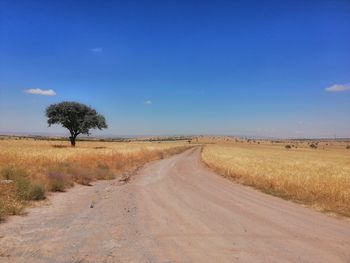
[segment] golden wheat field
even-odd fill
[[[24,207],[32,200],[40,200],[45,198],[47,192],[52,192],[63,191],[77,183],[85,185],[89,185],[92,181],[102,179],[113,179],[117,177],[121,177],[126,173],[130,173],[138,167],[150,161],[164,158],[164,156],[180,152],[189,147],[183,142],[109,142],[87,141],[79,141],[75,148],[69,147],[69,143],[64,141],[57,141],[26,139],[5,139],[0,141],[0,220],[7,215],[22,213]]]
[[[350,150],[336,146],[336,147],[325,149],[309,149],[305,148],[291,149],[286,149],[281,145],[274,146],[270,145],[241,145],[237,144],[229,145],[208,145],[204,147],[202,154],[202,159],[207,165],[226,177],[232,178],[243,184],[252,186],[265,192],[310,205],[318,210],[330,212],[350,216]]]
[[[30,172],[39,172],[46,169],[47,165],[68,161],[84,162],[82,164],[89,166],[94,164],[90,160],[109,162],[119,161],[113,158],[127,156],[144,155],[154,152],[160,153],[176,147],[185,146],[184,142],[112,142],[84,141],[78,142],[77,147],[70,147],[68,142],[62,141],[37,140],[29,139],[13,140],[15,139],[9,139],[7,140],[0,140],[0,168],[4,166],[13,164],[25,168]]]

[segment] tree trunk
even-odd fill
[[[72,145],[70,146],[75,147],[76,136],[71,136],[69,137],[71,144]]]

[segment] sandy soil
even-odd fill
[[[10,218],[8,222],[0,225],[0,262],[168,262],[307,262],[350,262],[350,220],[334,218],[307,208],[254,190],[231,182],[208,170],[200,161],[200,149],[196,148],[170,158],[148,164],[135,175],[129,183],[121,185],[116,181],[101,181],[90,187],[77,186],[65,194],[58,194],[51,198],[51,205],[30,209],[27,216]]]

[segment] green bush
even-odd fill
[[[36,183],[37,184],[33,184],[31,189],[30,191],[30,195],[29,195],[31,200],[42,200],[46,198],[45,191],[45,187],[44,189],[43,185]]]
[[[21,199],[25,200],[29,200],[31,189],[31,184],[29,180],[26,177],[22,176],[18,176],[15,178],[15,182],[17,190],[17,194]]]
[[[16,176],[15,182],[17,190],[17,194],[21,199],[26,200],[40,200],[45,199],[45,191],[44,187],[40,184],[36,183],[32,183],[27,177],[20,176]]]
[[[1,173],[2,177],[6,180],[16,180],[17,177],[23,177],[27,176],[24,170],[13,166],[7,166],[3,168],[2,167]]]
[[[7,166],[1,170],[1,173],[4,179],[9,180],[13,180],[16,188],[16,195],[22,200],[41,200],[45,198],[45,191],[44,187],[40,184],[32,182],[24,170],[22,169],[11,166]]]
[[[9,167],[4,167],[1,171],[1,176],[4,177],[2,178],[6,180],[10,180],[10,179],[12,176],[12,167],[11,167],[7,166]]]

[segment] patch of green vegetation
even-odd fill
[[[11,166],[7,166],[2,169],[1,172],[2,177],[6,180],[10,180],[14,181],[12,182],[16,187],[16,195],[22,200],[40,200],[45,199],[45,189],[43,185],[33,181],[29,179],[29,178],[26,172],[22,169]]]

